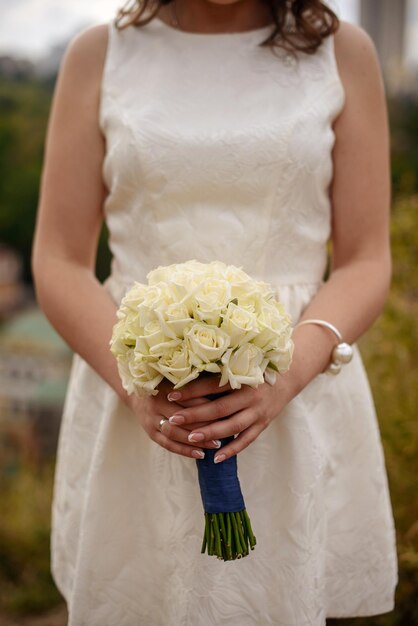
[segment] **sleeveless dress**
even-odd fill
[[[392,611],[398,577],[394,524],[378,422],[361,357],[356,345],[354,359],[337,377],[319,374],[238,458],[239,480],[258,541],[256,549],[243,559],[225,563],[200,552],[204,521],[195,461],[168,452],[152,441],[109,385],[76,353],[74,358],[60,432],[52,514],[52,570],[55,581],[68,603],[70,626],[324,626],[326,617],[366,616]],[[134,281],[146,282],[146,275],[153,267],[195,259],[204,262],[219,260],[242,267],[248,274],[269,282],[296,322],[323,282],[331,220],[329,188],[333,173],[331,153],[335,137],[331,124],[344,107],[345,93],[337,71],[332,35],[314,55],[290,55],[257,46],[270,33],[270,26],[239,33],[202,34],[180,31],[155,18],[145,26],[118,31],[110,21],[99,116],[107,147],[102,173],[109,191],[104,207],[113,257],[111,273],[104,286],[117,304]]]

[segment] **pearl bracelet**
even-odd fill
[[[327,328],[333,332],[337,338],[338,344],[332,349],[331,361],[330,365],[326,368],[325,372],[329,374],[336,375],[341,371],[343,365],[347,364],[353,359],[353,349],[351,345],[343,341],[343,338],[338,329],[329,322],[323,320],[313,319],[307,319],[297,324],[294,328],[307,324],[315,324]]]

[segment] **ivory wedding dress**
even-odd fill
[[[320,373],[238,458],[239,477],[258,543],[247,558],[225,563],[200,553],[204,520],[195,462],[164,450],[152,441],[112,389],[76,354],[74,358],[60,435],[52,516],[52,567],[55,580],[68,603],[70,626],[324,626],[326,616],[364,616],[392,611],[397,580],[395,533],[380,433],[368,382],[357,347],[353,360],[336,378]],[[102,172],[109,191],[104,205],[113,256],[112,271],[104,286],[117,304],[134,280],[145,282],[147,272],[157,266],[194,259],[204,262],[218,259],[241,267],[251,275],[270,282],[296,322],[322,283],[327,257],[326,244],[330,234],[329,184],[332,178],[333,122],[344,106],[345,93],[337,71],[333,37],[327,38],[315,54],[292,56],[256,46],[270,31],[270,26],[240,33],[203,34],[180,31],[156,18],[145,26],[119,31],[109,22],[109,41],[102,83],[100,122],[108,146]]]

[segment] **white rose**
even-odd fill
[[[173,383],[175,387],[173,388],[179,388],[197,377],[200,373],[197,368],[192,367],[189,352],[187,345],[183,343],[182,345],[177,346],[162,356],[154,366],[162,375]]]
[[[149,288],[148,286],[141,283],[135,282],[133,286],[126,292],[121,301],[117,314],[120,319],[137,311],[138,305],[142,304],[143,301]]]
[[[163,309],[167,307],[172,301],[172,296],[170,291],[164,283],[159,283],[155,285],[147,288],[147,292],[145,293],[142,302],[137,307],[139,323],[143,328],[149,322],[156,319],[156,310]]]
[[[255,287],[253,290],[244,291],[239,295],[237,297],[237,302],[238,306],[258,315],[262,309],[263,306],[267,303]]]
[[[238,298],[243,296],[247,296],[258,291],[257,284],[241,267],[236,267],[230,264],[225,271],[225,279],[229,281],[231,285],[231,290],[232,298]]]
[[[282,350],[286,349],[287,343],[292,333],[291,319],[285,311],[283,307],[274,301],[273,303],[266,303],[262,304],[261,309],[257,315],[257,319],[260,332],[254,339],[253,343],[266,351],[274,349]]]
[[[164,377],[156,370],[153,363],[148,360],[143,359],[132,351],[124,358],[117,358],[118,371],[121,378],[123,388],[127,391],[128,395],[134,394],[138,396],[155,395],[159,392],[155,389]]]
[[[192,305],[194,294],[200,287],[205,278],[203,275],[190,273],[183,271],[179,271],[170,277],[170,289],[173,295],[173,301],[177,302],[186,306],[190,316],[192,313]]]
[[[137,314],[133,313],[118,321],[114,326],[112,332],[112,337],[109,343],[111,347],[111,352],[116,356],[124,354],[130,349],[134,348],[138,349],[138,340],[142,340],[144,333],[144,329],[140,326]],[[148,347],[141,344],[140,350],[147,354],[148,352]]]
[[[294,349],[294,344],[291,338],[289,337],[286,342],[283,348],[270,351],[265,354],[265,357],[268,359],[269,363],[268,367],[271,367],[277,371],[283,373],[287,371],[290,367],[292,361]]]
[[[135,347],[136,337],[129,329],[126,318],[122,318],[113,327],[111,340],[109,342],[111,352],[116,357],[125,355],[127,351]]]
[[[213,362],[220,359],[223,354],[229,346],[229,336],[219,328],[215,326],[197,322],[191,328],[186,331],[185,335],[190,351],[190,357],[194,365],[198,367],[203,363]]]
[[[255,387],[264,382],[263,371],[262,367],[264,365],[264,355],[262,350],[253,344],[246,343],[234,351],[230,347],[222,357],[222,366],[221,368],[222,374],[219,386],[224,386],[228,381],[233,389],[239,389],[244,384]]]
[[[159,266],[148,273],[146,276],[149,286],[153,286],[159,283],[168,283],[170,279],[170,275],[175,269],[176,265],[171,265],[167,266]]]
[[[236,347],[241,343],[250,341],[259,331],[258,328],[256,315],[248,310],[238,306],[231,301],[222,317],[223,319],[220,327],[230,336],[230,347]]]
[[[158,357],[166,353],[167,351],[181,343],[181,339],[169,337],[165,334],[164,330],[157,319],[154,319],[147,323],[144,328],[139,331],[135,336],[135,352],[142,357],[152,356],[150,357]]]
[[[166,309],[162,310],[157,310],[156,313],[161,327],[167,336],[173,338],[184,338],[184,333],[195,321],[189,314],[188,307],[184,304],[175,302],[168,305]]]
[[[186,271],[196,275],[206,276],[210,276],[214,275],[213,269],[215,265],[219,265],[219,266],[223,265],[222,263],[217,261],[206,263],[201,262],[196,260],[197,259],[192,259],[180,265]]]
[[[231,299],[231,290],[229,282],[221,279],[213,278],[207,278],[194,293],[194,301],[192,305],[192,309],[195,319],[199,319],[213,325],[219,326],[221,311],[227,307]]]
[[[143,329],[137,334],[135,349],[138,354],[147,355],[150,353],[150,348],[163,343],[169,340],[163,332],[157,318],[147,323]]]
[[[227,266],[224,262],[216,260],[205,264],[206,270],[206,275],[211,277],[215,277],[221,279],[226,279],[226,274],[229,266]]]
[[[265,301],[270,301],[274,304],[275,291],[270,284],[264,281],[256,281],[257,286],[257,290],[258,292]]]

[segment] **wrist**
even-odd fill
[[[122,399],[123,402],[130,408],[133,413],[137,413],[137,412],[139,408],[143,403],[143,398],[139,397],[134,394],[128,395],[126,394]]]
[[[332,337],[326,333],[324,328],[318,326],[306,325],[294,329],[293,334],[294,350],[291,365],[287,373],[280,375],[286,382],[286,389],[292,398],[299,394],[318,374],[323,373],[329,364],[333,348],[335,343]]]
[[[303,378],[298,367],[295,367],[295,363],[293,359],[289,369],[289,370],[283,373],[276,373],[276,380],[273,385],[276,392],[277,402],[280,409],[289,403],[304,387]]]

